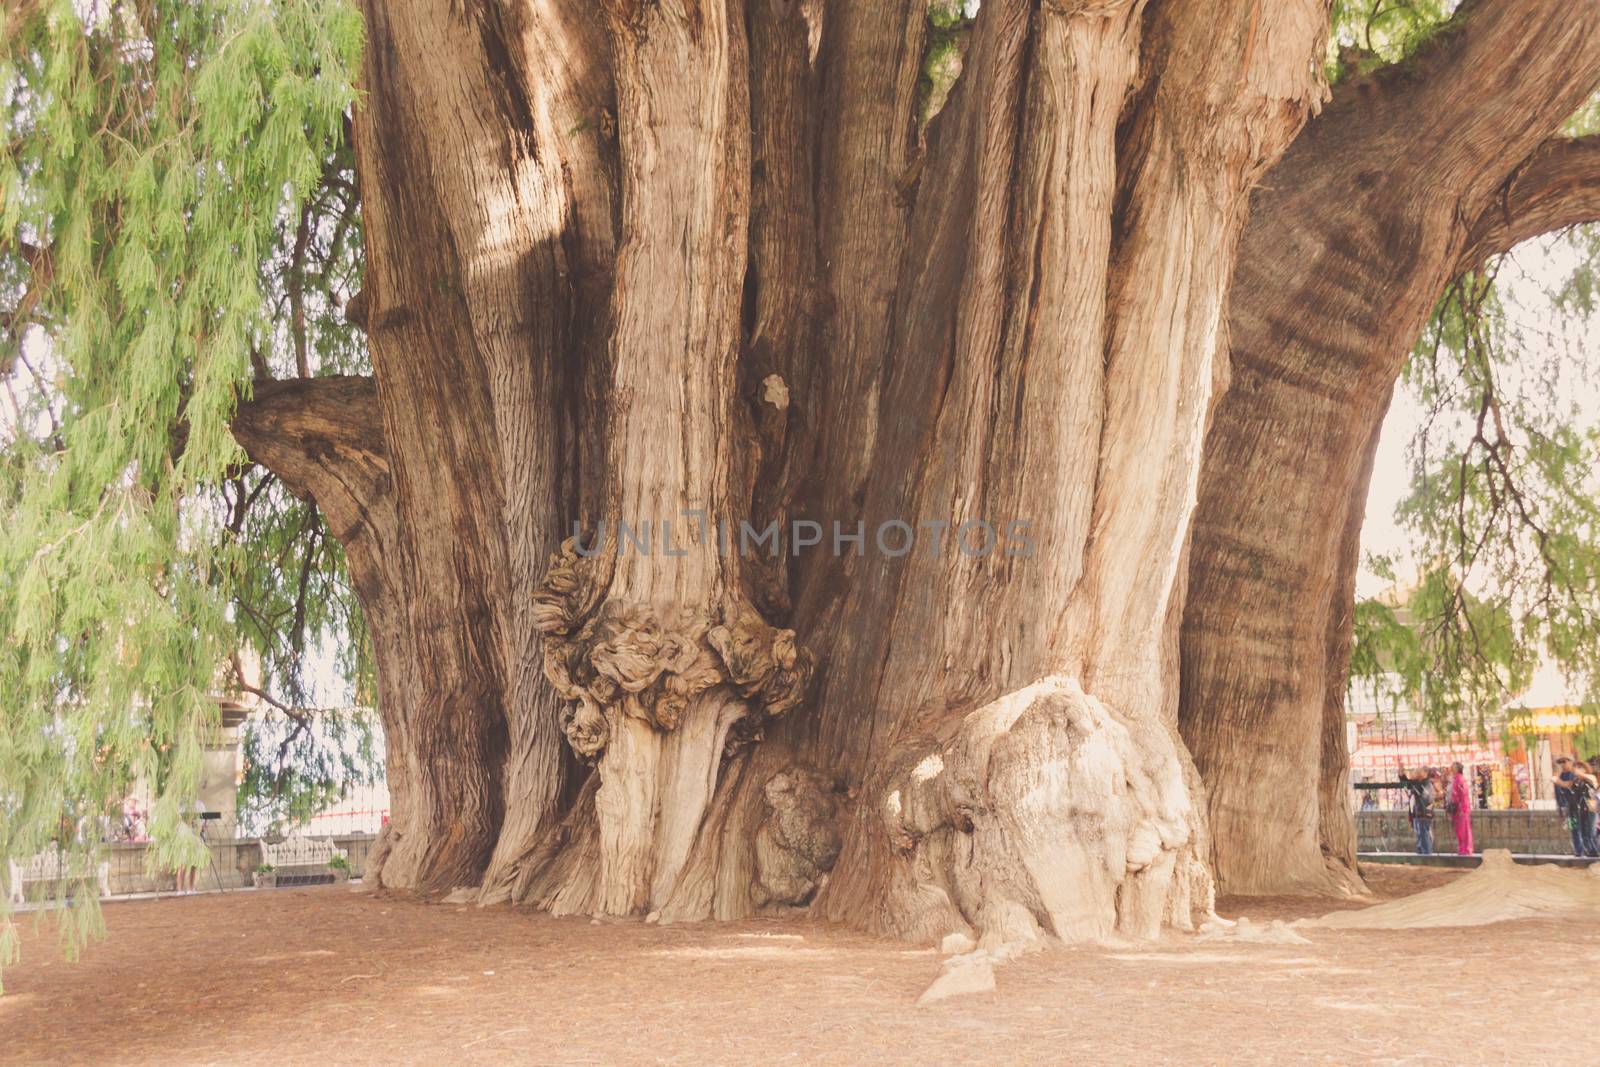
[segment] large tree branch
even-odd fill
[[[1531,162],[1541,145],[1588,97],[1597,81],[1596,27],[1600,13],[1547,0],[1467,0],[1415,55],[1339,84],[1332,102],[1265,182],[1269,202],[1323,202],[1322,214],[1343,212],[1351,197],[1380,205],[1405,201],[1407,184],[1426,189],[1429,204],[1444,204],[1457,218],[1476,219],[1516,167]],[[1419,201],[1411,214],[1424,215],[1427,206]]]
[[[256,383],[254,397],[239,404],[231,427],[234,435],[252,459],[271,470],[296,494],[313,498],[327,516],[331,529],[348,551],[365,529],[380,535],[394,524],[388,460],[375,383],[367,377],[328,377]]]
[[[1600,134],[1577,138],[1555,137],[1543,142],[1505,181],[1491,203],[1469,230],[1468,242],[1459,260],[1460,270],[1472,270],[1490,256],[1505,252],[1525,240],[1573,225],[1600,219]]]
[[[231,427],[234,435],[252,459],[271,470],[292,491],[315,501],[344,550],[354,586],[373,631],[377,632],[396,611],[399,582],[391,567],[398,552],[398,523],[386,443],[374,379],[363,377],[325,377],[256,383],[254,397],[239,404]]]

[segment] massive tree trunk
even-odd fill
[[[958,84],[931,123],[922,116],[927,0],[839,3],[780,0],[501,0],[368,3],[368,50],[356,131],[368,259],[362,307],[375,379],[260,384],[235,425],[252,456],[323,506],[346,548],[377,652],[394,815],[368,876],[387,888],[520,900],[555,911],[722,918],[800,906],[861,926],[918,938],[970,927],[992,943],[1152,932],[1210,910],[1212,884],[1204,791],[1178,730],[1178,633],[1206,418],[1227,370],[1228,298],[1250,191],[1321,103],[1326,0],[984,0]]]
[[[1228,892],[1346,891],[1358,887],[1343,724],[1359,534],[1379,430],[1404,361],[1448,281],[1519,240],[1600,215],[1600,148],[1555,136],[1600,80],[1600,8],[1536,0],[1502,0],[1464,4],[1425,52],[1397,66],[1341,85],[1332,103],[1301,135],[1255,196],[1235,275],[1231,311],[1232,383],[1217,405],[1200,483],[1182,638],[1182,729],[1208,787],[1217,877]]]
[[[1164,634],[1182,555],[1204,421],[1218,365],[1227,281],[1247,188],[1320,97],[1310,63],[1324,30],[1318,5],[1277,5],[1269,16],[1246,4],[1063,11],[994,4],[929,148],[899,299],[896,342],[884,383],[882,426],[866,496],[869,527],[896,518],[922,527],[945,520],[964,549],[970,524],[1030,522],[1032,553],[917,552],[899,560],[870,557],[851,569],[819,698],[821,753],[862,792],[822,906],[826,915],[918,937],[970,923],[997,941],[1150,932],[1210,908],[1198,785],[1174,731],[1174,682]],[[1284,51],[1259,50],[1254,33]]]

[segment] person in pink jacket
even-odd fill
[[[1475,852],[1471,820],[1471,790],[1461,762],[1455,762],[1447,793],[1447,809],[1451,817],[1460,855],[1469,855]]]

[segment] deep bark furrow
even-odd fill
[[[859,512],[869,460],[878,448],[880,379],[889,354],[899,266],[906,245],[914,162],[918,159],[916,106],[927,20],[926,0],[882,0],[878,3],[826,4],[817,51],[818,102],[816,200],[821,296],[825,314],[809,396],[803,397],[803,416],[810,422],[808,477],[800,492],[800,510],[824,522],[851,523]],[[798,562],[802,619],[818,620],[835,600],[840,588],[837,565],[825,554],[814,553]]]
[[[816,339],[823,300],[817,273],[818,251],[815,166],[816,94],[809,56],[808,28],[797,0],[751,0],[747,7],[750,59],[752,157],[749,262],[746,282],[746,341],[739,368],[740,419],[749,421],[755,447],[744,468],[740,497],[748,500],[751,526],[763,531],[775,520],[782,527],[817,454],[819,410],[828,403],[826,394],[817,392]],[[759,553],[744,561],[743,578],[747,592],[761,610],[773,617],[787,619],[792,607],[786,544],[779,542],[776,557]]]
[[[563,362],[585,313],[586,280],[607,266],[609,210],[604,180],[591,181],[580,199],[567,183],[574,172],[593,178],[599,151],[572,144],[573,131],[600,120],[595,58],[582,54],[583,33],[563,34],[564,48],[527,63],[526,25],[581,24],[575,5],[553,2],[461,13],[446,1],[368,8],[367,102],[356,123],[369,261],[366,287],[371,350],[394,468],[407,633],[419,688],[387,695],[408,708],[408,753],[438,794],[394,822],[383,884],[438,889],[479,882],[492,851],[499,848],[494,884],[550,817],[563,785],[557,702],[539,676],[538,640],[526,598],[559,538],[562,474],[576,451],[563,445],[560,423],[548,414],[568,407],[581,361]]]

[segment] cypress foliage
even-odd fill
[[[275,515],[248,526],[229,510],[251,486],[227,426],[234,406],[258,369],[294,343],[272,316],[274,288],[305,279],[284,273],[282,247],[340,153],[362,38],[360,18],[340,0],[141,0],[135,3],[24,2],[0,9],[0,310],[0,365],[8,374],[0,494],[0,855],[21,857],[49,847],[88,851],[133,780],[155,786],[152,862],[167,866],[200,855],[199,842],[181,821],[180,802],[195,792],[204,737],[230,654],[265,628],[238,609],[236,594],[258,589],[288,561],[293,502],[279,494]],[[99,928],[92,892],[73,893],[69,946]],[[0,962],[15,948],[12,927],[2,923]]]

